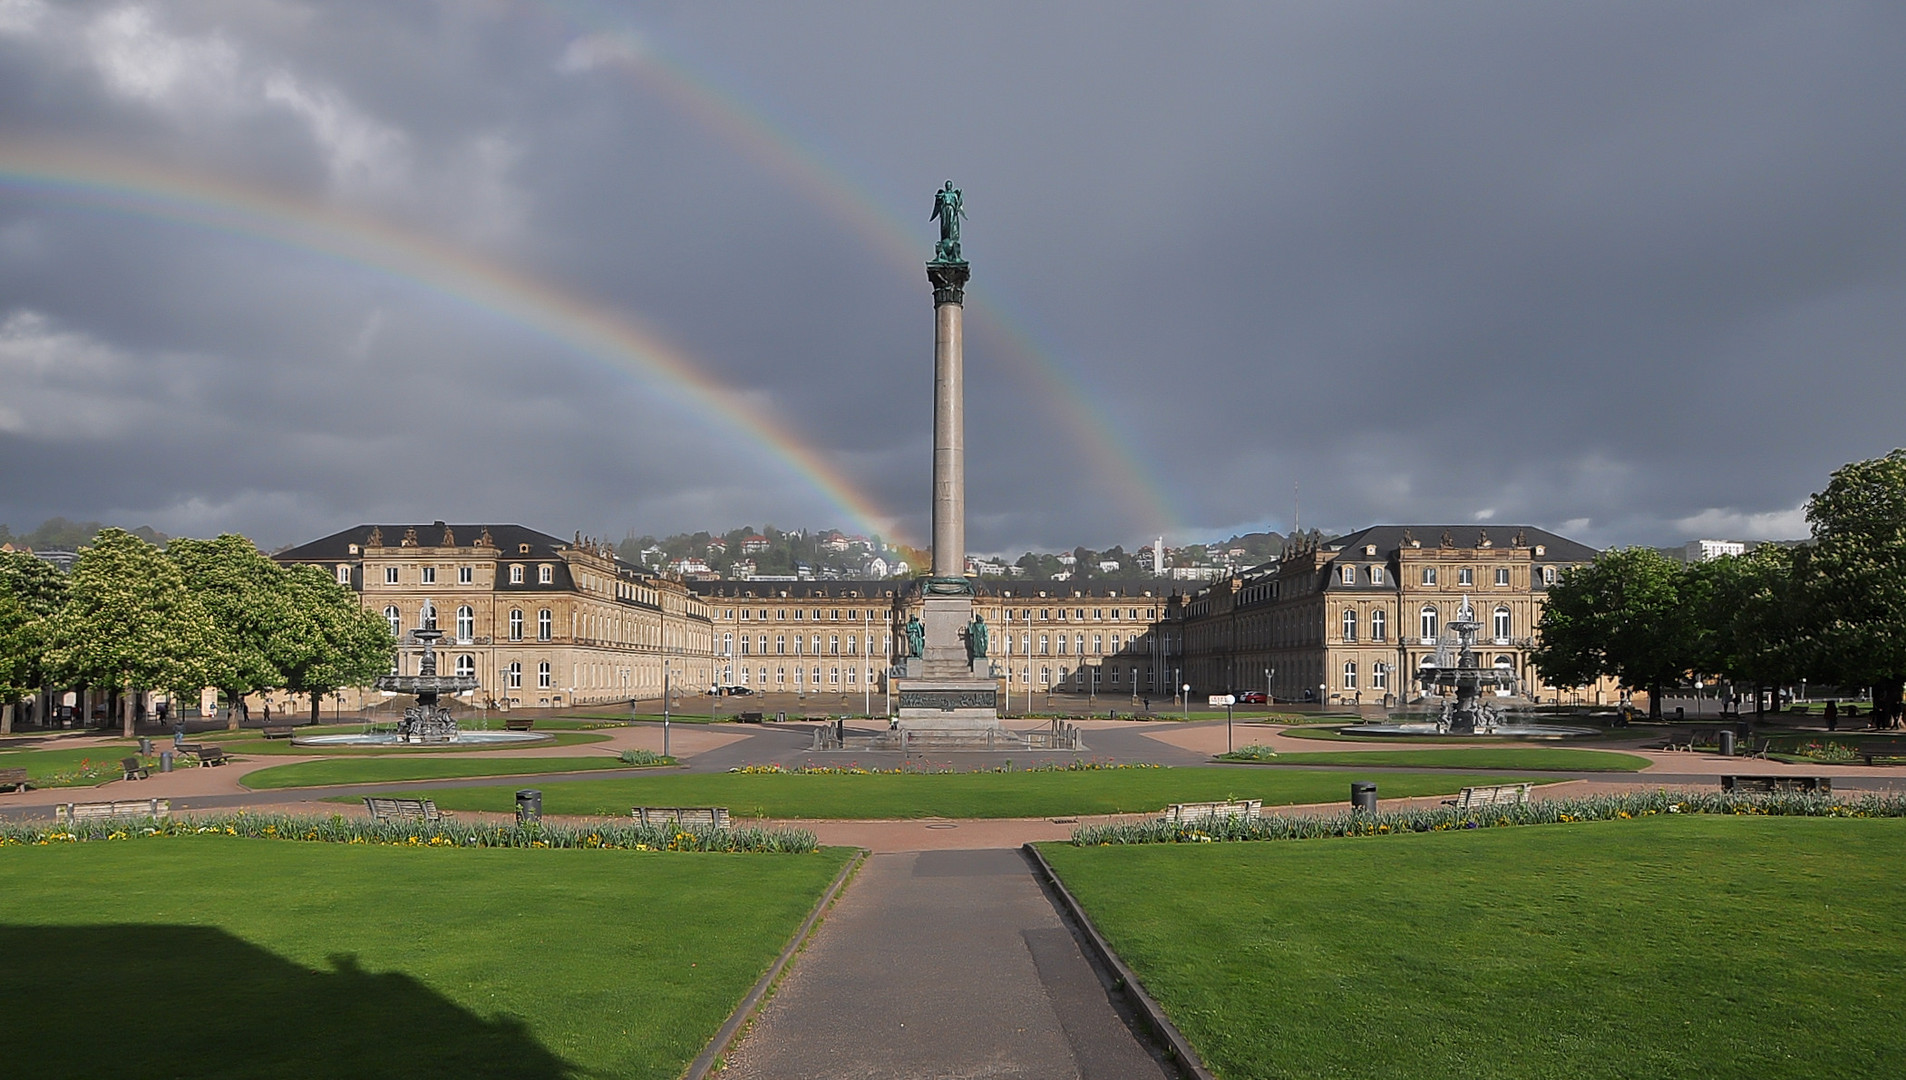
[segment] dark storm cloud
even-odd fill
[[[1110,437],[1086,435],[977,303],[970,346],[971,544],[980,549],[1123,543],[1290,524],[1295,484],[1307,526],[1464,519],[1541,523],[1598,544],[1798,533],[1797,507],[1835,465],[1892,448],[1906,385],[1906,237],[1902,237],[1906,16],[1891,6],[1682,5],[821,6],[225,2],[61,4],[0,0],[0,148],[57,142],[358,210],[504,265],[653,328],[726,386],[773,410],[918,534],[923,533],[930,370],[927,193],[949,175],[967,188],[974,297],[1032,330]],[[8,184],[0,201],[0,521],[26,527],[53,513],[292,542],[357,520],[478,517],[613,534],[740,524],[848,524],[828,502],[733,426],[552,337],[363,267]],[[771,135],[723,111],[735,97]]]

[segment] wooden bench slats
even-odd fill
[[[29,781],[27,768],[23,767],[0,769],[0,788],[11,787],[15,790],[23,792],[28,788]]]
[[[730,816],[728,807],[632,807],[631,817],[641,825],[658,826],[730,828]]]
[[[385,797],[364,797],[364,802],[374,821],[412,821],[435,822],[451,820],[451,815],[443,814],[430,799],[420,799]]]
[[[1725,775],[1720,778],[1722,791],[1753,791],[1769,793],[1787,791],[1832,793],[1832,780],[1828,777],[1785,775],[1753,775],[1743,776]]]
[[[525,732],[533,730],[534,717],[510,717],[505,720],[506,730],[516,732]]]
[[[262,734],[265,739],[291,738],[295,734],[293,726],[267,726],[262,729]]]
[[[145,800],[118,800],[105,802],[60,804],[56,808],[56,820],[61,822],[124,817],[149,817],[162,819],[170,816],[170,804],[168,799],[149,799]]]
[[[145,779],[149,777],[149,771],[137,756],[130,756],[122,759],[121,763],[124,780],[129,781],[137,779]]]
[[[1240,818],[1248,820],[1261,817],[1262,800],[1171,804],[1164,812],[1163,819],[1168,822],[1180,824],[1206,820]]]
[[[1460,810],[1478,806],[1493,805],[1518,805],[1527,803],[1533,785],[1529,783],[1472,787],[1463,788],[1456,799],[1443,800],[1443,805],[1455,807]]]

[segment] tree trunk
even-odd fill
[[[1890,727],[1900,714],[1902,699],[1902,684],[1905,680],[1896,678],[1877,683],[1871,687],[1871,693],[1875,727]]]
[[[130,689],[119,690],[120,707],[123,737],[130,739],[135,736],[134,713],[133,705],[134,697]]]
[[[311,724],[315,725],[320,722],[320,711],[322,695],[322,691],[314,691],[310,693],[311,707]]]
[[[227,730],[237,732],[240,726],[238,703],[242,701],[242,695],[228,688],[225,692],[229,701],[233,704],[228,713]]]
[[[1650,699],[1649,717],[1653,721],[1658,721],[1662,719],[1661,693],[1661,684],[1657,682],[1650,685],[1648,691]]]
[[[16,707],[15,703],[10,702],[0,707],[0,735],[10,735],[13,730]]]

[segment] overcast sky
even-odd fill
[[[22,530],[55,513],[200,536],[235,529],[273,547],[370,520],[485,520],[607,537],[753,524],[867,529],[859,504],[914,541],[926,535],[932,354],[932,191],[950,177],[967,193],[969,546],[979,551],[1203,540],[1236,530],[1475,520],[1542,525],[1593,545],[1804,535],[1801,504],[1835,466],[1901,445],[1906,383],[1906,5],[1700,3],[626,4],[379,0],[52,3],[0,0],[0,521]]]

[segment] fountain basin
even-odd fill
[[[1459,739],[1483,737],[1554,739],[1598,734],[1598,729],[1568,725],[1529,723],[1499,723],[1487,732],[1458,733],[1440,729],[1437,723],[1430,721],[1413,722],[1407,721],[1349,725],[1338,730],[1343,733],[1378,736]]]
[[[483,748],[507,745],[524,745],[551,740],[551,736],[545,733],[502,731],[458,731],[453,737],[428,741],[406,741],[399,734],[392,732],[330,734],[294,737],[291,745],[321,748],[386,747],[441,748],[473,747]]]

